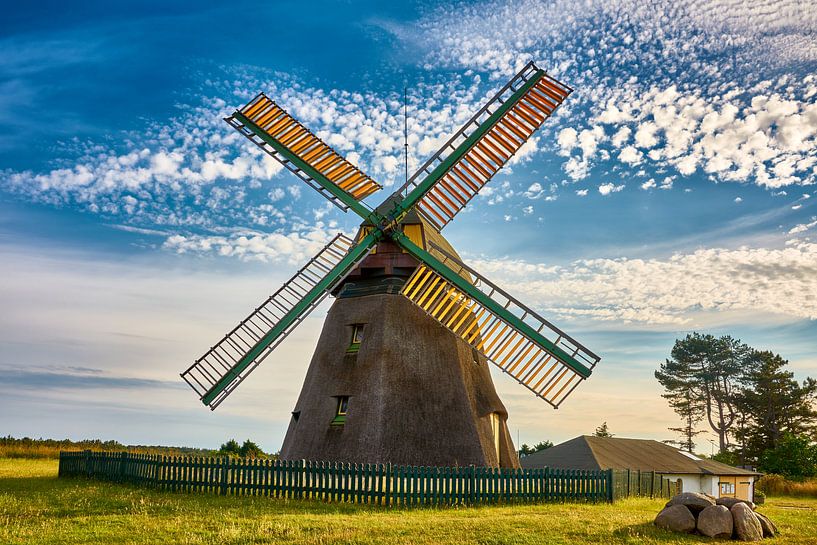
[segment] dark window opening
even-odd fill
[[[336,412],[334,417],[330,424],[334,425],[343,425],[345,422],[348,410],[349,396],[337,396],[336,399],[337,399]]]
[[[294,421],[295,422],[297,423],[299,419],[301,411],[294,411],[291,413]]]
[[[352,324],[352,332],[351,341],[349,347],[347,348],[347,352],[358,352],[363,339],[363,334],[364,324]]]

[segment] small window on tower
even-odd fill
[[[364,324],[352,324],[352,333],[351,342],[346,352],[358,352],[363,338],[363,332]]]
[[[346,417],[348,408],[349,396],[337,396],[336,414],[331,423],[333,425],[344,425]]]

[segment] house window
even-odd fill
[[[728,482],[720,482],[720,495],[726,495],[735,493],[735,484]]]
[[[364,324],[352,324],[352,332],[351,341],[349,347],[347,348],[347,352],[358,352],[363,338],[363,334]]]
[[[337,396],[336,414],[331,423],[333,425],[341,425],[345,423],[348,408],[349,396]]]

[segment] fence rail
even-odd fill
[[[665,478],[659,473],[652,471],[647,471],[623,469],[612,470],[612,492],[613,500],[634,496],[643,496],[669,498],[676,493],[675,487],[675,483]]]
[[[470,505],[502,503],[581,502],[610,502],[623,496],[620,491],[633,489],[616,482],[616,473],[611,470],[592,471],[549,468],[533,469],[504,469],[477,467],[427,467],[302,461],[246,460],[242,459],[80,451],[60,453],[59,477],[85,477],[151,487],[167,491],[212,493],[222,495],[245,495],[384,505]]]

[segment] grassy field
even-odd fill
[[[710,541],[696,536],[678,536],[657,529],[651,523],[663,501],[636,498],[611,505],[555,504],[550,505],[409,510],[251,498],[163,493],[131,487],[76,479],[56,479],[57,462],[53,460],[0,459],[0,544],[136,544],[140,543],[223,544],[290,543],[319,544],[351,543],[360,544],[412,543],[440,545],[465,543],[494,544],[606,544],[697,543]],[[817,500],[802,498],[771,498],[761,510],[772,518],[784,533],[777,543],[810,544],[817,542]]]

